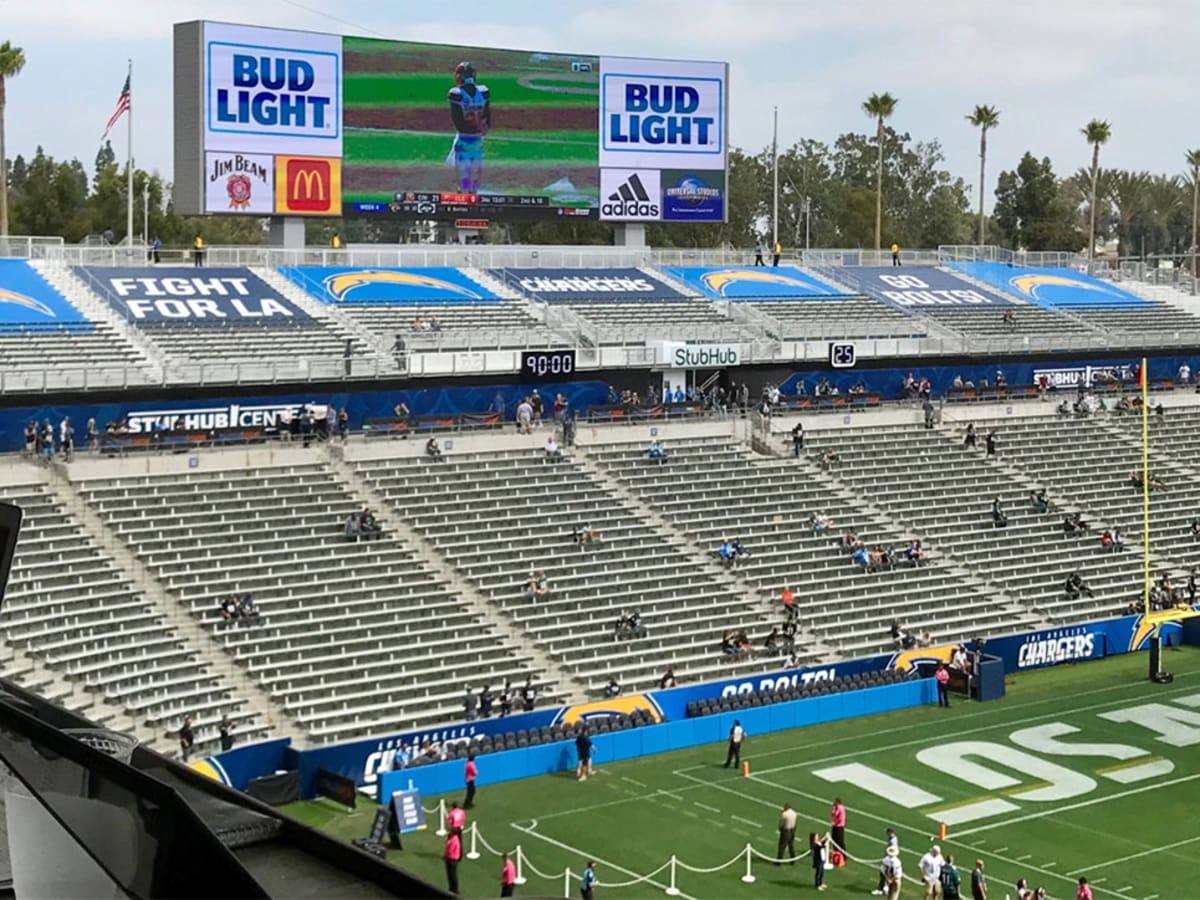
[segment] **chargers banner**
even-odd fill
[[[73,306],[23,259],[0,259],[0,323],[7,324],[52,325],[63,324],[84,325],[83,330],[90,330],[94,326],[80,311]]]
[[[682,299],[684,295],[635,268],[587,269],[505,269],[491,270],[490,274],[506,282],[530,298],[545,301],[572,301],[607,300],[620,301],[666,299]]]
[[[1154,626],[1141,615],[1133,615],[988,640],[984,648],[986,653],[1002,659],[1008,672],[1044,667],[1148,649]],[[1182,635],[1182,625],[1178,622],[1167,622],[1160,627],[1163,646],[1179,646]]]
[[[697,291],[715,299],[800,299],[813,297],[844,296],[844,293],[810,276],[795,267],[730,266],[721,268],[699,267],[673,267],[663,269],[667,274]]]
[[[315,267],[280,267],[283,275],[323,303],[341,305],[378,304],[385,305],[499,302],[499,297],[458,270],[450,267],[377,268]]]
[[[1150,302],[1109,283],[1070,269],[1015,267],[993,262],[951,264],[957,269],[1004,292],[1014,295],[1043,308],[1074,307],[1140,307]]]
[[[837,277],[850,287],[896,308],[935,313],[940,308],[951,307],[957,309],[988,311],[1002,310],[1015,305],[1014,301],[980,289],[952,273],[930,267],[924,267],[910,271],[899,267],[842,267],[837,270]]]
[[[723,63],[673,61],[604,57],[600,58],[600,143],[599,164],[601,168],[620,168],[725,170],[726,100],[727,65]]]
[[[257,325],[269,327],[313,324],[311,317],[245,268],[204,268],[176,267],[132,268],[77,267],[76,271],[118,313],[134,324],[205,326],[222,325]]]

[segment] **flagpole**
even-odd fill
[[[128,65],[128,77],[130,85],[129,107],[127,111],[127,223],[126,236],[131,254],[134,241],[133,218],[133,165],[132,142],[133,137],[132,120],[132,60],[130,59]]]

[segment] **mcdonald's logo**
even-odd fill
[[[341,160],[334,158],[275,156],[276,205],[275,213],[337,216],[341,215],[342,206],[341,193]]]

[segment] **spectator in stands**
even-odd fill
[[[985,445],[986,449],[985,454],[988,457],[993,457],[996,453],[997,439],[995,429],[987,433]]]
[[[997,495],[993,501],[991,511],[994,528],[1003,528],[1007,527],[1008,519],[1003,507],[1001,498]]]
[[[30,419],[25,425],[25,456],[37,456],[38,434],[38,425],[36,419]]]
[[[1191,369],[1188,363],[1185,360],[1179,367],[1177,371],[1177,379],[1179,383],[1185,385],[1190,384],[1191,378]]]
[[[803,449],[804,435],[803,423],[798,420],[791,432],[791,438],[795,457],[799,458]]]
[[[219,726],[219,732],[220,746],[223,753],[233,748],[235,740],[233,733],[236,727],[236,723],[226,714],[222,716]]]
[[[672,668],[668,668],[664,673],[660,679],[660,690],[672,689],[677,686],[677,681]]]
[[[197,233],[194,238],[193,243],[193,261],[195,267],[202,267],[205,248],[204,240],[201,234]]]
[[[532,682],[532,677],[528,676],[525,684],[521,692],[522,705],[525,712],[532,712],[535,706],[537,695],[537,691]]]
[[[964,386],[964,382],[961,374],[956,374],[952,382],[952,388],[957,390],[958,389],[962,389]]]
[[[1086,533],[1087,529],[1087,524],[1082,518],[1081,513],[1077,511],[1065,515],[1063,522],[1063,530],[1066,535],[1076,535]]]
[[[550,591],[547,578],[544,571],[531,571],[527,583],[528,592],[532,600],[541,600],[548,599],[550,595]]]
[[[249,625],[260,624],[262,620],[260,612],[250,592],[242,594],[238,601],[238,614],[241,620]]]
[[[159,264],[161,261],[161,239],[156,235],[152,240],[150,249],[149,260],[152,264]]]
[[[584,524],[574,529],[571,536],[573,541],[577,543],[582,549],[600,541],[600,534],[598,530],[589,524]]]
[[[970,664],[964,645],[959,645],[953,650],[949,666],[953,670],[961,672],[968,672],[970,668]]]
[[[516,415],[517,429],[519,433],[528,435],[532,433],[533,408],[529,397],[525,397],[518,405],[516,409]]]
[[[1083,580],[1080,572],[1076,571],[1068,576],[1064,583],[1064,589],[1065,599],[1072,602],[1080,599],[1081,595],[1085,594],[1090,598],[1094,598],[1094,592]]]
[[[924,425],[926,430],[931,430],[934,428],[935,408],[930,399],[927,398],[922,401],[922,408],[924,416]]]
[[[642,623],[640,613],[636,610],[627,612],[623,611],[615,626],[614,635],[614,640],[626,640],[636,638],[645,638],[649,634],[646,628]]]
[[[927,552],[923,548],[921,541],[916,538],[905,547],[904,554],[905,559],[913,565],[917,566],[927,562],[928,558]]]
[[[860,566],[865,573],[873,570],[871,552],[865,545],[861,545],[850,554],[853,563]]]
[[[826,449],[822,455],[819,461],[820,468],[825,471],[830,471],[840,459],[837,453],[832,449]]]
[[[182,726],[177,733],[179,737],[182,761],[187,762],[194,745],[195,739],[192,724],[192,716],[185,716]]]
[[[731,544],[734,553],[735,563],[739,564],[751,558],[751,554],[743,545],[739,538],[734,538]]]
[[[486,719],[490,718],[494,701],[494,698],[489,685],[485,685],[480,691],[476,699],[480,719]]]
[[[360,538],[360,514],[356,512],[348,516],[345,526],[345,536],[348,541],[357,542]]]
[[[754,247],[754,266],[765,266],[763,255],[763,248],[760,240],[756,240]]]
[[[532,413],[532,423],[534,427],[540,427],[543,417],[544,407],[544,403],[543,399],[536,388],[531,391],[530,402]]]
[[[349,429],[348,418],[348,413],[343,406],[338,412],[337,417],[337,431],[343,444],[347,442]]]
[[[795,597],[792,591],[788,587],[784,587],[781,593],[781,600],[784,610],[785,617],[790,621],[795,619],[798,613],[795,602]]]
[[[464,717],[466,722],[474,722],[477,716],[478,698],[469,684],[465,689],[463,700]]]
[[[1031,507],[1035,513],[1042,514],[1048,512],[1048,501],[1045,487],[1039,487],[1030,494]]]
[[[1011,331],[1016,329],[1016,322],[1015,311],[1010,308],[1004,312],[1001,323]]]
[[[511,684],[511,680],[506,678],[504,685],[499,697],[499,702],[500,706],[499,717],[505,717],[511,713],[514,697],[514,692]]]
[[[553,463],[561,461],[563,457],[560,449],[556,441],[554,434],[550,432],[547,436],[544,448],[544,461]]]
[[[41,443],[39,450],[43,458],[46,462],[50,461],[54,455],[55,451],[55,431],[49,418],[45,418],[43,424],[41,434]]]
[[[238,607],[234,595],[230,595],[219,602],[219,609],[223,623],[235,624],[238,618]]]
[[[995,377],[995,387],[1006,387],[1007,383],[1006,376],[1003,370],[997,369]]]
[[[968,449],[974,449],[976,446],[976,432],[973,423],[969,423],[967,429],[964,440],[964,447]]]
[[[901,266],[900,252],[901,248],[898,242],[893,241],[890,247],[890,249],[892,260],[892,265],[895,267]]]
[[[660,465],[664,464],[667,460],[667,452],[662,443],[658,439],[653,439],[647,450],[647,456],[649,460]]]
[[[604,696],[607,698],[614,698],[620,695],[622,689],[620,684],[615,677],[611,677],[604,689]]]
[[[88,418],[85,428],[87,444],[89,452],[95,454],[99,449],[99,434],[95,418]]]
[[[823,513],[818,510],[810,514],[808,522],[809,526],[814,533],[819,534],[824,532],[832,526],[832,520]]]
[[[778,627],[774,625],[771,630],[764,638],[762,644],[764,655],[777,656],[781,654],[786,643]]]
[[[440,463],[445,461],[444,455],[439,445],[439,443],[435,437],[430,437],[425,446],[425,454],[434,462]]]

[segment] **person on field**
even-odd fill
[[[814,879],[814,885],[818,891],[825,891],[828,887],[823,883],[828,856],[830,839],[829,835],[821,836],[815,832],[810,832],[809,843]]]
[[[448,834],[443,855],[449,892],[453,894],[459,894],[458,873],[458,867],[463,855],[462,842],[461,836],[462,832],[460,828],[452,828]]]
[[[580,884],[580,888],[581,900],[594,900],[594,892],[598,882],[595,870],[595,861],[589,861],[584,871]]]
[[[844,853],[846,849],[845,838],[846,810],[840,798],[835,798],[830,813],[830,837],[834,847]]]
[[[921,857],[919,864],[923,887],[923,900],[938,900],[941,896],[941,873],[944,866],[944,862],[938,845],[933,845],[928,852]]]
[[[957,868],[954,864],[954,855],[947,855],[940,876],[943,900],[960,900],[960,889],[961,877]]]
[[[797,821],[797,814],[788,803],[784,803],[781,813],[778,826],[779,838],[775,864],[780,865],[786,851],[789,855],[793,862],[796,856],[795,847],[795,832]]]
[[[890,900],[899,900],[903,878],[903,871],[899,856],[899,847],[889,846],[881,863],[880,870],[883,877],[885,888],[885,896]]]
[[[1089,885],[1087,877],[1079,877],[1076,895],[1076,900],[1094,900],[1092,891]]]
[[[745,732],[738,719],[734,721],[729,733],[728,742],[727,758],[724,763],[724,768],[729,768],[731,764],[740,767],[741,763],[740,756],[740,749],[745,736]]]
[[[516,868],[509,854],[504,853],[500,880],[501,888],[501,897],[510,897],[514,896],[516,880]]]
[[[890,827],[886,829],[886,835],[887,841],[885,849],[885,854],[893,848],[899,853],[898,837],[894,829]],[[886,866],[881,865],[879,875],[878,884],[876,889],[871,892],[876,896],[882,896],[885,892],[886,885],[885,876],[885,872]]]
[[[975,867],[972,871],[971,882],[972,900],[987,900],[988,896],[987,891],[987,884],[986,877],[984,873],[984,862],[981,860],[976,860]]]

